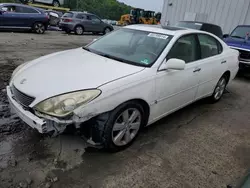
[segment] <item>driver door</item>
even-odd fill
[[[157,105],[157,109],[154,111],[158,114],[155,114],[156,120],[161,118],[189,104],[193,102],[195,98],[197,92],[199,80],[198,78],[199,74],[199,70],[197,67],[197,61],[200,55],[198,45],[198,41],[196,35],[192,34],[193,35],[187,35],[182,37],[176,41],[166,58],[166,60],[173,58],[181,59],[186,62],[186,66],[184,70],[158,70],[156,77],[156,91]]]

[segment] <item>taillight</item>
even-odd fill
[[[68,19],[63,19],[64,22],[72,22],[72,19],[70,19],[66,18]]]

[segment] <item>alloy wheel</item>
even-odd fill
[[[78,35],[82,35],[83,33],[83,28],[81,26],[77,26],[76,28],[76,32]]]
[[[221,78],[217,85],[215,89],[214,98],[217,100],[219,100],[222,96],[225,90],[226,86],[227,83],[225,78],[223,78],[225,77]]]
[[[43,34],[45,30],[45,26],[41,23],[37,23],[34,28],[35,28],[36,33],[41,34]]]
[[[60,5],[58,1],[53,1],[53,6],[55,7],[59,7]]]
[[[124,146],[131,142],[136,136],[138,134],[142,121],[142,116],[139,110],[135,108],[129,108],[131,109],[127,109],[120,114],[116,120],[113,127],[112,134],[112,139],[113,143],[117,146]]]
[[[112,31],[108,28],[105,29],[105,34],[110,33]]]

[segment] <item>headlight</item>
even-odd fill
[[[63,117],[68,115],[74,111],[74,110],[80,106],[88,103],[100,95],[101,91],[96,89],[92,90],[89,90],[81,91],[65,94],[58,96],[50,98],[36,105],[35,108],[37,111],[50,115],[58,117]]]
[[[24,63],[18,66],[13,72],[10,80],[12,80],[16,74],[17,74],[19,70],[23,68],[23,67],[29,63],[30,62],[25,62],[27,63]]]

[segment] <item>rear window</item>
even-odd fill
[[[67,17],[72,18],[74,14],[70,12],[66,13],[62,16],[64,17]]]
[[[209,32],[221,38],[223,38],[223,36],[221,28],[219,26],[207,24],[203,24],[202,28],[200,29],[203,31]]]
[[[181,27],[193,29],[200,30],[202,26],[202,24],[201,23],[189,22],[179,22],[175,25],[178,27]]]

